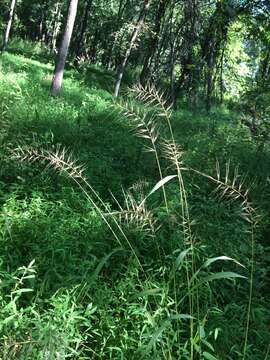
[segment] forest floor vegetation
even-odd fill
[[[34,48],[10,44],[10,52],[0,56],[0,316],[0,358],[4,360],[73,359],[152,359],[265,360],[269,359],[270,233],[270,190],[269,186],[270,150],[267,142],[262,149],[247,127],[241,123],[241,113],[225,105],[213,107],[209,114],[197,107],[191,111],[184,103],[172,112],[155,90],[135,89],[117,101],[113,97],[114,74],[95,66],[82,66],[80,71],[70,68],[66,71],[63,89],[60,97],[52,98],[49,93],[53,70],[52,63]]]

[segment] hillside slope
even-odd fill
[[[160,134],[156,144],[159,161],[157,166],[154,151],[143,151],[150,139],[136,136],[139,127],[133,117],[124,115],[112,97],[113,75],[97,67],[87,66],[80,73],[75,70],[66,71],[62,95],[56,99],[49,96],[52,65],[14,53],[6,53],[0,57],[0,202],[1,206],[0,221],[1,262],[0,359],[7,359],[127,359],[190,359],[193,350],[195,359],[242,359],[244,350],[248,359],[267,359],[269,308],[269,226],[270,194],[268,181],[270,162],[268,144],[261,153],[248,129],[240,125],[240,115],[224,107],[214,108],[210,114],[203,113],[199,107],[192,112],[184,108],[174,111],[170,120],[179,151],[181,174],[171,180],[165,176],[178,174],[164,154],[164,139],[170,136],[163,117],[155,117]],[[155,112],[153,104],[138,103],[134,98],[120,99],[120,106],[130,112],[130,104],[142,113]],[[85,166],[84,179],[79,179],[60,160],[72,161],[67,157],[70,152],[77,163]],[[251,187],[250,196],[242,192],[240,176],[235,169],[239,164],[239,174],[247,173],[242,189]],[[242,217],[247,214],[243,204],[257,208],[256,217],[252,210],[248,221]],[[250,279],[252,287],[252,311],[248,313]],[[57,154],[56,161],[48,168],[48,154]],[[147,195],[157,182],[156,190],[144,202],[140,194]],[[249,326],[246,347],[245,340],[247,321]],[[216,173],[217,159],[220,169],[219,178]],[[167,207],[162,196],[166,191]],[[162,173],[164,189],[159,182]],[[217,195],[217,187],[225,197]]]

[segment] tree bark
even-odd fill
[[[268,48],[268,49],[265,56],[259,65],[258,74],[259,72],[258,83],[261,83],[263,87],[264,87],[268,80],[270,71],[270,48]]]
[[[16,0],[12,0],[9,13],[9,18],[6,30],[4,36],[2,50],[3,53],[7,48],[8,43],[9,39],[10,32],[12,24],[14,12],[16,4]]]
[[[130,42],[125,54],[125,55],[118,69],[117,76],[117,78],[115,86],[114,96],[118,98],[121,83],[124,71],[129,57],[133,47],[142,28],[146,14],[146,13],[149,8],[150,4],[150,0],[145,0],[144,2],[144,6],[141,12],[138,20],[134,30],[132,34]]]
[[[92,0],[86,0],[84,12],[83,19],[79,35],[76,46],[75,51],[75,64],[78,64],[78,62],[83,53],[84,37],[88,24],[88,22],[92,5]]]
[[[222,51],[220,63],[220,103],[223,104],[224,98],[224,91],[223,74],[224,62],[225,50],[225,46],[224,44]]]
[[[141,73],[140,76],[140,81],[143,86],[146,82],[150,74],[150,71],[152,59],[155,54],[156,50],[158,46],[159,36],[161,27],[161,23],[165,13],[168,2],[168,0],[160,0],[155,22],[154,32],[150,39],[146,54],[144,60],[143,68]]]
[[[57,39],[60,29],[61,25],[60,21],[61,15],[61,5],[58,1],[58,3],[56,3],[55,17],[54,22],[52,34],[51,47],[52,52],[55,53],[56,51],[56,45]]]
[[[211,108],[212,102],[212,94],[214,90],[215,86],[215,69],[217,69],[217,64],[219,57],[223,61],[222,57],[223,55],[223,49],[225,48],[230,24],[237,15],[236,9],[232,9],[228,7],[226,2],[216,1],[216,8],[210,20],[209,26],[206,28],[205,33],[204,40],[202,44],[202,58],[205,62],[206,68],[206,91],[205,104],[207,112],[209,112]]]
[[[199,2],[196,0],[188,0],[184,2],[182,25],[180,32],[183,39],[181,43],[180,52],[181,73],[178,80],[177,89],[178,96],[183,94],[183,91],[190,97],[191,94],[195,92],[193,88],[195,84],[195,80],[194,78],[196,74],[195,70],[196,66],[196,62],[195,49],[198,42],[199,34],[197,33],[197,29],[200,19]]]
[[[213,87],[214,89],[213,82],[213,75],[215,63],[216,61],[214,52],[211,49],[211,53],[210,53],[207,65],[207,78],[206,97],[206,111],[209,112],[211,108],[212,102],[211,104],[212,97]]]
[[[51,87],[51,96],[57,96],[61,89],[63,77],[64,69],[69,47],[72,34],[78,6],[78,0],[71,0],[68,12],[66,27],[59,52],[55,70],[54,76]]]

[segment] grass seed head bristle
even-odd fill
[[[168,105],[168,101],[165,95],[163,91],[163,93],[158,90],[157,89],[154,84],[152,84],[148,83],[145,87],[140,84],[134,85],[130,90],[131,93],[134,94],[135,98],[140,101],[147,105],[151,106],[155,106],[160,109],[159,110],[157,114],[158,116],[163,117],[170,118],[172,113],[172,104]]]
[[[150,140],[153,145],[156,142],[159,136],[158,124],[154,116],[149,113],[142,113],[139,107],[130,101],[120,101],[116,104],[116,108],[120,111],[120,113],[129,119],[134,130],[136,136],[146,139]],[[152,146],[150,151],[153,151]]]
[[[180,146],[174,142],[172,141],[163,140],[162,146],[163,152],[164,157],[170,161],[173,165],[181,166],[182,165],[183,151],[182,151]]]
[[[51,168],[61,173],[63,173],[73,179],[86,181],[84,174],[84,167],[75,160],[70,152],[66,149],[62,147],[58,147],[55,151],[42,149],[36,149],[34,148],[20,146],[12,152],[14,158],[22,161],[35,162],[39,162],[45,164],[47,168]]]
[[[154,234],[155,230],[155,220],[151,211],[147,209],[144,199],[145,197],[145,191],[146,183],[142,182],[138,182],[131,187],[128,192],[123,189],[122,190],[124,198],[124,205],[120,205],[118,201],[116,201],[119,207],[119,211],[113,213],[113,215],[118,217],[119,221],[128,226],[135,226],[139,230],[144,232],[148,234]]]
[[[121,100],[121,99],[114,103],[114,108],[118,111],[124,116],[131,120],[133,120],[136,122],[141,122],[142,118],[146,116],[145,115],[138,106],[135,105],[132,101],[128,100]]]
[[[241,200],[240,208],[241,210],[241,216],[247,221],[254,224],[257,220],[256,213],[249,198],[249,189],[245,184],[247,176],[241,176],[239,173],[239,169],[237,165],[232,171],[230,161],[226,162],[224,176],[222,176],[219,164],[217,160],[216,167],[216,176],[214,177],[195,170],[195,172],[213,181],[217,185],[213,192],[221,201],[224,197],[228,202],[233,202],[237,200]]]

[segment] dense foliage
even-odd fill
[[[267,360],[270,356],[269,300],[270,250],[270,192],[269,188],[270,154],[269,131],[270,67],[270,4],[268,0],[247,1],[243,0],[143,0],[93,0],[79,1],[67,57],[62,91],[53,97],[50,93],[54,70],[60,60],[72,1],[2,0],[0,12],[0,29],[7,40],[0,57],[0,360],[112,359]]]

